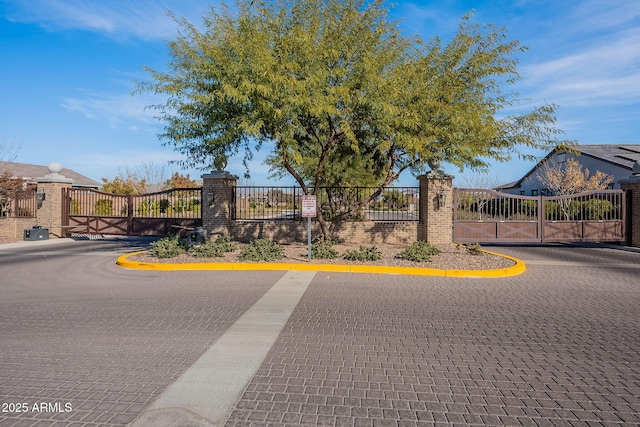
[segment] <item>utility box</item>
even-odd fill
[[[199,246],[207,241],[207,230],[201,227],[196,227],[195,229],[188,231],[181,236],[181,240],[188,246]]]
[[[31,228],[24,230],[24,241],[28,241],[47,240],[49,239],[49,230],[45,228],[41,228],[40,226],[35,226]]]

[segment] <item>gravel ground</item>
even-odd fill
[[[396,256],[403,251],[406,246],[382,244],[376,244],[376,248],[381,252],[381,258],[377,261],[349,261],[342,258],[332,259],[312,259],[311,264],[343,264],[389,266],[409,266],[414,267],[418,266],[441,269],[478,270],[507,268],[515,265],[512,260],[490,254],[472,255],[464,248],[456,245],[435,245],[441,250],[440,254],[432,256],[430,262],[419,263],[401,259]],[[137,254],[129,257],[131,261],[162,263],[204,263],[227,262],[243,262],[238,259],[241,249],[246,244],[236,243],[237,251],[227,253],[224,257],[210,258],[201,258],[186,254],[168,259],[161,259],[153,257],[148,253]],[[273,262],[282,263],[308,263],[307,245],[300,243],[284,245],[285,258]],[[342,255],[348,249],[354,250],[359,248],[359,245],[336,244],[334,248]]]

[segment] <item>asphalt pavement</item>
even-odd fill
[[[473,425],[604,425],[640,425],[640,254],[636,250],[593,245],[495,246],[488,249],[524,260],[528,269],[520,276],[484,279],[319,272],[242,271],[157,271],[124,269],[114,264],[118,255],[148,247],[149,239],[123,239],[27,242],[0,246],[0,426],[244,425],[346,425],[350,426]]]

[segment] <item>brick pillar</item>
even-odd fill
[[[62,169],[60,164],[55,162],[48,165],[48,169],[50,173],[42,177],[36,178],[37,188],[37,193],[44,193],[44,199],[37,211],[37,224],[42,227],[49,229],[49,237],[63,237],[62,222],[62,189],[71,187],[73,180],[65,177],[59,173]]]
[[[214,235],[231,234],[231,227],[233,218],[234,200],[234,189],[237,183],[238,177],[225,171],[217,171],[209,174],[202,175],[203,181],[203,201],[202,214],[203,226],[207,231],[209,235]]]
[[[420,211],[418,239],[434,244],[452,243],[453,239],[453,217],[452,213],[453,193],[452,176],[437,170],[426,173],[418,177],[420,189]],[[441,195],[444,195],[444,205],[441,205],[442,198]]]
[[[633,168],[633,175],[628,179],[620,181],[620,186],[625,192],[627,207],[626,206],[627,219],[626,223],[627,227],[627,244],[636,247],[640,247],[640,165],[637,161]]]

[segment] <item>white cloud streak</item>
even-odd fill
[[[119,39],[134,37],[145,40],[162,39],[176,35],[176,25],[172,18],[166,14],[168,10],[175,11],[178,16],[184,16],[193,23],[200,23],[202,14],[207,10],[209,2],[203,1],[159,0],[128,0],[106,1],[84,0],[16,0],[7,8],[8,19],[15,22],[35,23],[51,31],[66,30],[84,30],[107,34],[111,38]]]
[[[552,28],[557,29],[546,40],[546,46],[552,52],[550,59],[527,65],[520,69],[523,79],[523,86],[533,91],[535,98],[567,106],[579,107],[625,105],[637,103],[640,98],[640,28],[637,23],[640,16],[640,2],[611,2],[607,0],[592,0],[578,3],[575,8],[569,9],[567,13],[556,16]]]
[[[154,111],[145,107],[157,103],[158,99],[153,99],[151,95],[140,95],[132,96],[128,94],[104,94],[100,95],[96,94],[81,98],[64,98],[61,106],[67,110],[79,113],[90,119],[96,119],[108,122],[113,127],[118,127],[125,126],[132,130],[138,130],[141,124],[157,133],[157,127],[152,126],[158,124],[154,117]]]

